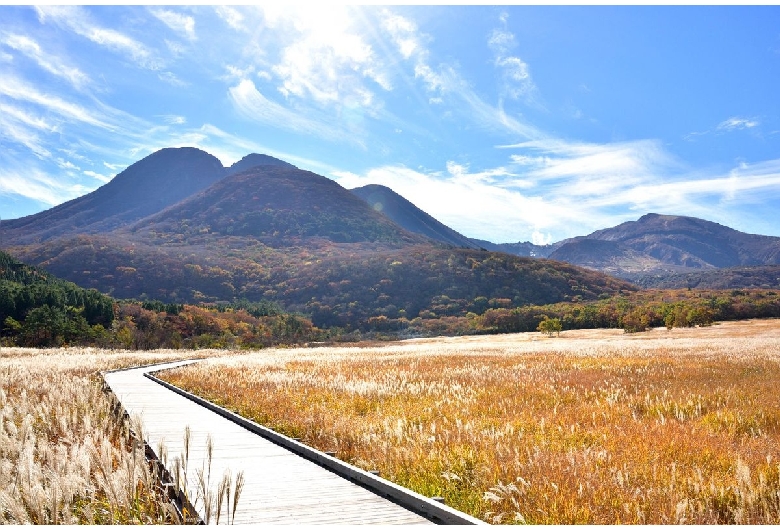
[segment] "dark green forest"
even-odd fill
[[[202,307],[154,301],[118,301],[93,289],[83,289],[37,268],[25,265],[0,251],[0,339],[4,344],[35,347],[53,347],[71,345],[88,345],[112,348],[141,349],[172,348],[257,348],[280,344],[296,344],[318,339],[322,333],[314,327],[308,318],[284,312],[276,303],[240,300],[233,304],[210,304]]]

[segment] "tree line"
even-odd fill
[[[629,333],[641,332],[654,327],[672,328],[710,325],[714,322],[752,318],[780,317],[780,296],[774,290],[650,290],[612,294],[604,293],[596,300],[574,300],[542,305],[518,304],[518,298],[456,297],[437,295],[421,301],[421,310],[413,317],[398,308],[371,317],[357,310],[352,324],[345,326],[337,319],[329,320],[327,314],[331,308],[319,303],[309,315],[286,312],[277,302],[240,300],[196,305],[154,301],[118,301],[93,289],[84,289],[40,270],[20,263],[0,251],[0,340],[3,344],[36,347],[79,345],[134,349],[177,348],[258,348],[276,345],[332,340],[389,339],[418,336],[506,333],[540,331],[551,335],[567,329],[620,328]],[[383,298],[382,290],[376,289],[373,296]]]
[[[88,345],[112,348],[141,349],[172,348],[257,348],[280,344],[300,343],[320,339],[323,333],[314,326],[309,318],[285,312],[278,304],[266,301],[254,302],[239,300],[232,304],[211,304],[202,307],[155,301],[118,301],[93,289],[84,289],[33,267],[27,266],[0,252],[0,340],[3,344],[33,347],[55,347],[69,345]]]
[[[756,318],[780,318],[780,295],[774,290],[748,289],[743,290],[648,290],[603,297],[599,300],[583,302],[565,302],[543,305],[528,305],[517,307],[497,307],[492,299],[481,314],[470,312],[465,316],[418,318],[402,321],[395,319],[369,319],[362,324],[363,331],[378,333],[391,331],[406,336],[440,334],[448,335],[506,333],[541,331],[546,333],[575,329],[617,328],[629,333],[642,332],[655,327],[677,328],[682,327],[709,326],[715,322]]]

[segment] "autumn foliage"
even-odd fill
[[[428,496],[443,496],[448,505],[495,523],[570,524],[780,524],[780,408],[775,387],[780,373],[780,320],[768,320],[628,334],[619,331],[564,331],[560,337],[546,338],[537,333],[486,337],[438,338],[370,348],[324,348],[309,350],[268,350],[241,357],[211,360],[166,374],[168,380],[279,431],[368,470],[378,470],[383,477]]]

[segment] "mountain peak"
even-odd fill
[[[639,218],[637,222],[642,223],[652,221],[657,219],[661,217],[670,217],[668,216],[662,216],[661,214],[653,213],[647,213]]]
[[[423,243],[425,239],[408,232],[373,210],[363,201],[331,179],[282,163],[256,166],[227,176],[201,192],[193,195],[166,209],[144,219],[132,227],[134,231],[167,240],[180,236],[187,238],[208,234],[210,238],[227,237],[244,237],[259,241],[270,246],[285,246],[315,239],[341,243],[367,242],[400,245]]]
[[[235,163],[228,168],[228,174],[236,174],[253,168],[259,166],[279,166],[298,169],[297,167],[285,161],[263,154],[252,153],[245,156],[240,160]]]
[[[200,149],[192,147],[162,148],[132,164],[107,183],[90,193],[34,215],[11,221],[7,224],[9,240],[17,244],[25,244],[38,240],[45,240],[68,233],[88,233],[105,232],[155,213],[215,183],[225,175],[225,169],[216,157]]]

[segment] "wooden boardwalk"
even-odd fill
[[[189,492],[197,492],[197,471],[205,467],[207,436],[211,436],[213,443],[210,487],[214,492],[226,471],[234,477],[239,470],[244,472],[245,484],[239,500],[235,524],[433,524],[429,520],[272,442],[145,377],[145,373],[179,366],[188,362],[184,361],[103,374],[105,379],[128,413],[141,419],[144,437],[151,448],[157,452],[159,444],[163,442],[167,450],[169,468],[175,457],[184,453],[184,430],[188,425],[191,433],[188,470]],[[202,503],[191,499],[203,518]],[[220,523],[227,523],[224,505]]]

